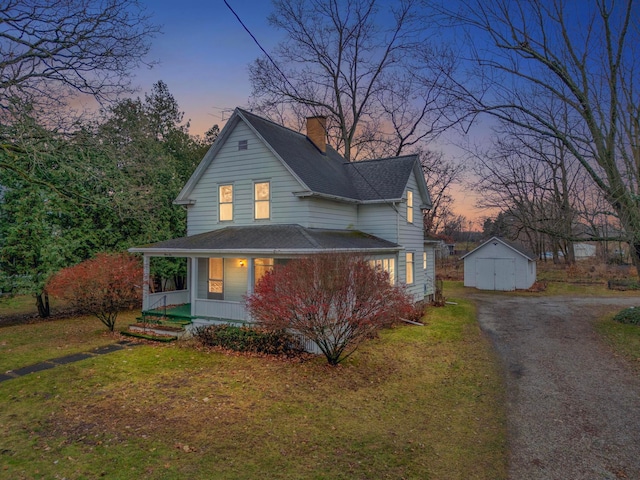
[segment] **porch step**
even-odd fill
[[[128,332],[132,334],[137,334],[145,338],[152,337],[160,337],[157,339],[163,341],[174,340],[183,336],[187,333],[184,328],[175,326],[141,324],[132,324],[128,326]],[[148,338],[153,340],[155,338]]]
[[[182,326],[183,327],[192,323],[193,320],[182,317],[175,316],[171,317],[160,314],[155,313],[143,312],[142,315],[136,318],[140,323],[147,323],[155,325]]]

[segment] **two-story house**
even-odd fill
[[[187,304],[194,323],[213,321],[251,321],[245,308],[244,299],[265,272],[287,259],[319,253],[346,252],[365,255],[373,265],[388,272],[392,282],[403,282],[417,301],[434,294],[434,248],[424,239],[422,211],[432,206],[418,158],[412,155],[350,163],[326,143],[325,117],[307,118],[307,136],[237,108],[218,137],[174,202],[187,208],[187,236],[131,249],[144,255],[145,280],[149,278],[150,262],[153,257],[186,257],[188,267],[187,290],[150,294],[146,280],[143,300],[143,311],[168,305]]]

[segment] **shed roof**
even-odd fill
[[[499,242],[509,248],[515,252],[531,261],[535,261],[535,255],[527,249],[521,244],[510,241],[503,238],[494,236],[460,258],[462,259],[485,247],[487,245],[495,241]]]

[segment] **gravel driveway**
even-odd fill
[[[478,293],[470,296],[477,303],[480,326],[489,336],[503,363],[507,396],[508,441],[510,450],[509,465],[509,478],[515,480],[528,479],[640,479],[640,379],[625,360],[613,355],[610,349],[600,341],[593,329],[593,320],[607,311],[616,311],[626,306],[640,305],[640,298],[516,297],[493,293]]]

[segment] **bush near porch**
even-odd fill
[[[459,304],[429,311],[425,327],[403,326],[381,332],[380,337],[367,342],[341,366],[328,368],[323,358],[305,362],[224,354],[198,348],[183,341],[168,345],[146,345],[90,359],[0,383],[0,453],[0,478],[170,478],[219,479],[274,478],[284,479],[315,478],[349,479],[356,478],[506,479],[506,455],[502,389],[496,364],[486,339],[477,328],[471,303],[453,298]],[[60,335],[51,330],[38,344],[39,355],[55,358],[68,333],[65,325],[74,319],[0,329],[0,352],[16,348],[13,343],[36,337],[40,327],[56,323]],[[86,318],[88,342],[100,341],[106,333]]]

